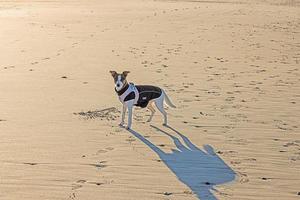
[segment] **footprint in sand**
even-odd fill
[[[294,141],[292,141],[287,143],[282,146],[287,147],[291,147],[289,146],[299,147],[299,144],[297,143],[300,143],[300,141],[296,140]]]
[[[87,165],[95,167],[98,169],[101,169],[108,166],[103,163],[106,163],[108,161],[101,161],[96,164],[85,164]]]
[[[79,44],[77,43],[73,43],[72,45],[72,49],[73,48],[77,45]]]
[[[87,181],[82,179],[81,180],[77,180],[76,182],[71,185],[71,190],[73,191],[81,188],[84,186],[81,184],[85,184]],[[75,199],[76,195],[75,192],[73,192],[69,195],[69,199]]]
[[[35,65],[39,63],[40,62],[35,61],[37,62],[32,62],[31,65]]]
[[[249,179],[246,173],[238,172],[236,173],[238,173],[240,178],[239,177],[239,181],[241,184],[249,182]]]
[[[8,69],[15,68],[15,66],[7,66],[9,67],[4,67],[4,69]]]
[[[27,162],[22,164],[28,165],[35,166],[33,165],[38,165],[38,163],[35,163]]]
[[[285,131],[290,130],[288,131],[293,130],[292,127],[293,126],[291,126],[285,122],[281,120],[274,120],[275,124],[276,122],[275,127],[277,128]]]
[[[72,184],[72,190],[76,190],[82,187],[82,185],[78,184]],[[74,194],[74,193],[73,192],[73,194]]]
[[[104,184],[106,183],[96,182],[88,182],[88,184],[91,184],[99,186]]]
[[[130,135],[128,139],[125,140],[128,141],[130,143],[134,142],[135,141],[137,140],[133,137],[131,136]]]
[[[80,180],[76,181],[76,183],[86,183],[88,181],[84,180]]]
[[[148,67],[147,63],[148,65],[148,61],[143,61],[140,63],[144,65],[144,67]]]
[[[74,192],[70,195],[69,194],[69,199],[75,199],[76,196]],[[73,189],[72,188],[72,190],[73,190]]]
[[[102,153],[106,153],[107,151],[102,149],[100,150],[99,150],[95,153],[97,154]]]
[[[106,152],[111,151],[115,149],[112,147],[106,147],[108,148],[98,150],[96,153],[96,155],[102,153],[108,153]]]

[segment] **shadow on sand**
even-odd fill
[[[158,147],[152,143],[140,134],[132,130],[129,130],[132,134],[153,150],[161,159],[165,164],[177,177],[180,181],[186,185],[196,194],[199,199],[204,200],[216,200],[217,198],[213,195],[212,191],[214,186],[230,182],[235,179],[235,173],[215,152],[213,148],[209,145],[203,145],[204,151],[200,149],[196,146],[185,136],[173,128],[168,126],[168,128],[178,134],[183,141],[184,141],[185,145],[176,137],[167,132],[156,127],[152,126],[153,128],[166,135],[172,139],[177,148],[176,150],[173,148],[171,153],[165,153]]]

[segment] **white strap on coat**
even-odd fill
[[[125,98],[132,92],[136,93],[135,94],[134,104],[137,104],[137,102],[139,98],[139,94],[137,89],[134,85],[133,83],[130,83],[128,88],[123,94],[119,96],[120,101],[123,103],[124,103]]]

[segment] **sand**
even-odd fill
[[[186,200],[191,199],[254,200],[286,200],[299,199],[300,173],[300,109],[299,105],[300,91],[299,67],[300,59],[300,12],[299,1],[288,0],[266,1],[262,0],[202,1],[100,0],[96,1],[57,1],[0,1],[0,200],[80,199],[84,200],[103,199],[108,200],[159,199]],[[128,80],[137,84],[154,84],[165,89],[177,108],[168,110],[170,128],[162,126],[162,117],[157,111],[151,124],[145,122],[151,113],[147,110],[135,109],[132,131],[128,131],[118,126],[121,108],[108,70],[129,71]]]

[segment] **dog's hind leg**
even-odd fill
[[[158,109],[162,114],[164,117],[164,121],[163,125],[167,125],[167,114],[165,110],[164,109],[164,95],[161,95],[160,97],[155,100],[155,104]]]
[[[155,112],[155,110],[152,104],[154,103],[151,101],[150,101],[147,106],[147,107],[151,112],[151,114],[148,120],[147,121],[147,122],[151,122]]]

